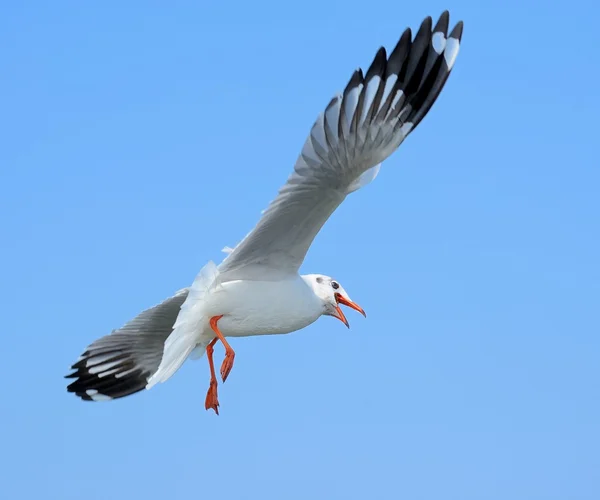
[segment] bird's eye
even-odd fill
[[[339,288],[339,284],[335,281],[333,281],[332,280],[331,285],[334,290],[337,290]]]

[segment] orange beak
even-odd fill
[[[335,297],[337,304],[342,304],[349,307],[357,311],[366,317],[365,311],[357,304],[347,299],[340,294],[336,292]],[[338,317],[349,329],[349,324],[344,314],[339,306],[336,307],[338,313]]]
[[[351,328],[350,327],[349,323],[341,309],[338,304],[338,306],[336,306],[336,310],[338,315],[337,318],[345,324],[347,328]]]

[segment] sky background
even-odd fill
[[[597,3],[582,0],[546,2],[452,0],[420,2],[306,0],[302,2],[4,2],[0,10],[0,247],[2,323],[0,497],[14,499],[100,500],[186,498],[252,499],[589,500],[600,498],[600,224],[598,130],[600,108]],[[416,29],[426,15],[438,16],[446,8],[466,23],[462,47],[453,74],[428,116],[384,166],[375,182],[347,199],[315,241],[302,270],[333,275],[368,313],[367,320],[349,310],[350,330],[328,317],[293,335],[232,340],[237,364],[220,390],[221,416],[203,410],[209,375],[206,359],[188,363],[164,386],[113,403],[86,404],[65,391],[68,368],[89,343],[191,282],[208,259],[220,262],[222,246],[235,244],[245,235],[288,176],[314,119],[359,65],[366,69],[380,44],[391,49],[406,26]]]

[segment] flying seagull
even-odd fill
[[[382,164],[419,124],[438,97],[451,71],[458,53],[463,30],[462,20],[449,32],[449,12],[444,11],[434,26],[431,17],[425,18],[413,39],[410,27],[405,30],[389,57],[383,47],[378,50],[365,75],[361,69],[355,70],[343,92],[334,96],[313,125],[290,176],[249,234],[226,256],[219,266],[210,261],[199,272],[192,285],[140,314],[120,328],[90,344],[66,377],[76,379],[66,388],[84,400],[103,401],[124,397],[166,381],[179,369],[188,357],[201,357],[206,351],[210,372],[210,382],[204,406],[218,413],[217,379],[213,358],[214,344],[220,340],[226,351],[219,373],[224,383],[233,367],[235,353],[225,338],[288,333],[307,327],[323,315],[333,316],[349,326],[340,304],[365,314],[336,280],[321,274],[299,275],[299,269],[312,242],[326,221],[347,196],[375,179]]]

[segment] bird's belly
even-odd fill
[[[281,334],[289,333],[303,328],[314,322],[321,314],[321,306],[311,290],[302,282],[234,282],[226,283],[220,293],[223,298],[219,300],[222,310],[217,306],[211,307],[213,315],[224,315],[218,322],[218,326],[223,335],[234,337]]]
[[[267,335],[284,334],[299,330],[313,323],[317,318],[290,319],[282,315],[272,314],[262,314],[258,315],[251,313],[247,315],[240,315],[236,314],[224,315],[218,323],[218,326],[223,335],[233,337],[238,337],[258,335]]]

